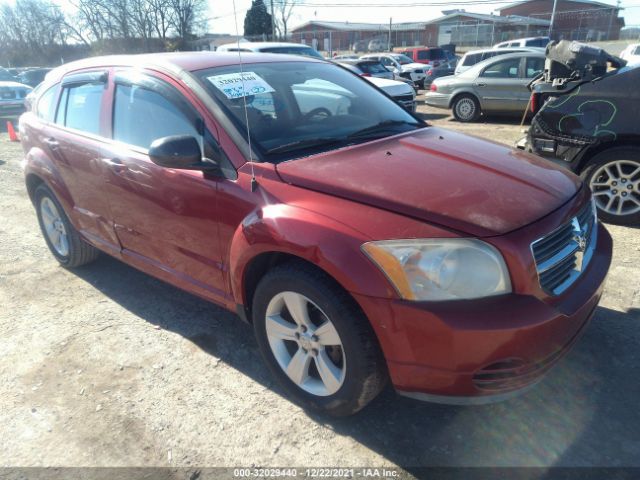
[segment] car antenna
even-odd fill
[[[254,192],[257,188],[258,184],[255,176],[250,129],[250,123],[248,117],[248,110],[247,106],[245,86],[243,65],[241,52],[240,49],[240,40],[237,17],[235,0],[233,0],[233,6],[234,18],[237,41],[237,50],[238,54],[242,87],[245,121],[249,151],[249,159],[251,171],[251,191]]]

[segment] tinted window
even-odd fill
[[[386,74],[390,72],[380,63],[368,62],[366,63],[360,63],[359,66],[362,71],[374,75],[383,73]]]
[[[67,127],[94,134],[99,134],[99,120],[101,101],[104,90],[104,83],[91,84],[73,85],[64,89],[64,93],[61,99],[56,118],[56,122]]]
[[[537,57],[526,57],[526,78],[532,78],[538,75],[544,71],[545,59]]]
[[[431,58],[429,51],[421,50],[417,52],[417,59],[422,60],[427,60]]]
[[[535,39],[526,41],[526,45],[524,46],[533,47],[546,47],[550,40],[543,38],[539,39]]]
[[[518,78],[518,74],[520,62],[520,58],[514,58],[516,59],[511,59],[499,61],[487,67],[484,71],[481,76],[491,78]]]
[[[441,49],[437,49],[433,49],[425,50],[419,50],[417,55],[419,60],[432,60],[444,58],[444,51]]]
[[[40,96],[37,104],[36,111],[37,116],[43,119],[48,121],[53,118],[53,114],[55,107],[55,94],[57,90],[57,85],[50,88]]]
[[[264,48],[259,51],[269,53],[288,54],[301,55],[308,56],[316,58],[324,58],[317,51],[311,48],[307,47],[272,47],[268,48]]]
[[[401,53],[406,56],[412,60],[413,60],[413,52],[411,51],[406,51]]]
[[[640,55],[640,47],[635,47],[632,51],[631,55]]]
[[[464,60],[462,64],[464,66],[470,66],[474,65],[480,61],[481,54],[469,54],[465,55]]]
[[[116,85],[113,125],[113,136],[115,140],[147,149],[154,140],[171,135],[190,135],[198,137],[195,127],[177,107],[160,94],[151,90],[136,86]]]

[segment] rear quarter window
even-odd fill
[[[53,118],[55,107],[56,94],[58,85],[56,85],[51,87],[47,90],[40,96],[36,105],[36,115],[40,118],[46,121],[51,121]]]
[[[464,60],[462,64],[464,66],[470,66],[474,65],[480,61],[480,54],[467,54],[469,55],[465,55]]]

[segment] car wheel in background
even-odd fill
[[[34,195],[35,205],[40,228],[50,250],[61,265],[68,268],[77,267],[94,261],[99,255],[99,250],[85,242],[70,222],[58,200],[46,185],[42,184],[36,188]]]
[[[640,149],[629,147],[617,147],[602,152],[591,159],[581,174],[592,190],[600,219],[611,224],[628,225],[640,224]]]
[[[475,121],[480,117],[481,111],[478,100],[474,96],[467,94],[463,94],[455,98],[452,105],[453,114],[456,120],[463,122],[471,122]]]
[[[371,401],[384,387],[387,377],[384,359],[371,326],[353,299],[323,272],[302,263],[292,262],[278,266],[266,274],[259,283],[253,299],[253,324],[260,350],[266,362],[287,393],[294,401],[302,406],[336,416],[343,416],[355,413]]]

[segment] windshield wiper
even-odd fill
[[[352,133],[347,136],[348,139],[358,138],[363,137],[367,137],[374,134],[378,134],[382,132],[386,131],[393,127],[403,125],[407,125],[412,126],[417,128],[423,126],[419,123],[411,122],[404,120],[386,120],[379,123],[362,129]]]
[[[338,143],[344,140],[343,138],[335,137],[319,137],[315,138],[310,138],[297,141],[275,147],[266,151],[267,154],[271,154],[284,153],[302,149],[328,145]]]

